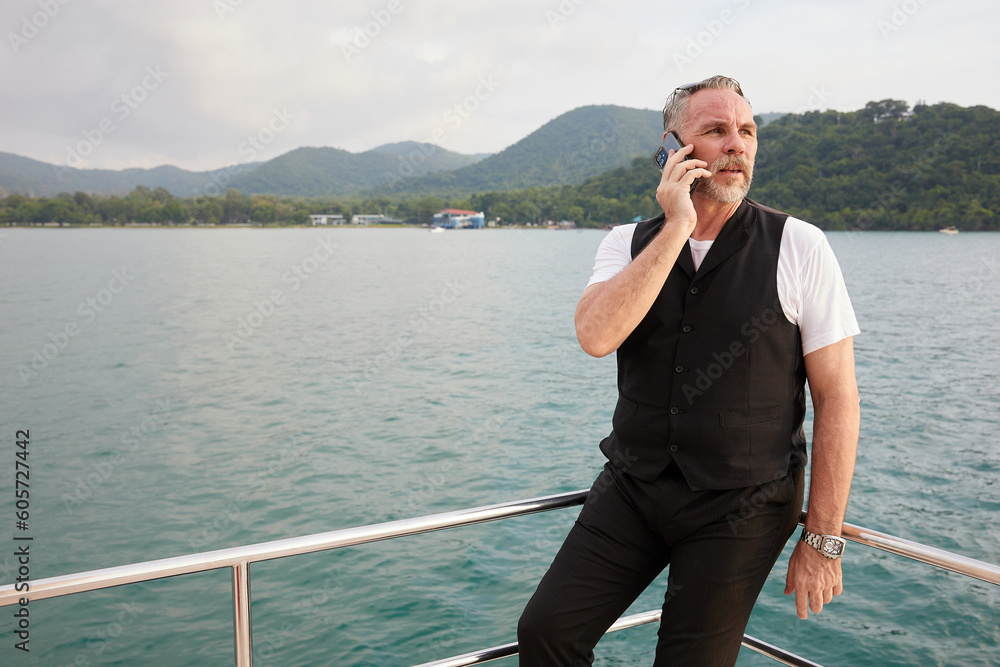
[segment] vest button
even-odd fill
[[[678,446],[674,444],[673,444],[669,446],[669,451],[674,452],[678,451]]]
[[[694,286],[696,287],[691,287],[690,292],[693,295],[697,295],[699,292],[700,291],[698,287]]]
[[[684,367],[681,365],[677,365],[675,368],[675,372],[680,373],[684,372]]]
[[[691,332],[692,328],[690,325],[684,325],[682,328],[682,332],[687,333]]]
[[[675,415],[679,413],[679,409],[676,407],[671,407],[669,411],[671,415]]]

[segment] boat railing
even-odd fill
[[[35,580],[28,591],[17,591],[13,583],[0,586],[0,606],[15,605],[23,598],[31,602],[83,592],[231,567],[235,665],[239,667],[251,667],[252,661],[249,564],[280,558],[335,549],[580,505],[585,501],[588,491],[582,490],[541,497],[284,539]],[[842,535],[850,540],[1000,586],[1000,566],[976,560],[866,528],[845,523]],[[420,667],[457,667],[477,664],[516,654],[517,644],[509,644],[424,664]],[[817,665],[810,661],[749,636],[744,636],[743,645],[787,665]],[[660,611],[654,610],[619,619],[608,631],[613,631],[659,621]],[[799,522],[804,522],[806,515],[804,511]]]

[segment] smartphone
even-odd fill
[[[653,158],[659,169],[662,171],[669,156],[669,151],[672,150],[676,151],[681,149],[684,145],[674,131],[669,131],[666,135],[661,145],[655,153]]]

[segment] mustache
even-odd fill
[[[709,170],[714,174],[722,170],[740,169],[746,174],[752,173],[752,164],[744,155],[731,155],[720,158],[711,164]]]

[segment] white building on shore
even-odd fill
[[[313,226],[328,225],[343,225],[346,221],[343,215],[323,214],[318,214],[314,215],[309,215]]]
[[[403,224],[403,221],[397,220],[386,216],[382,214],[354,214],[351,219],[351,224],[361,225],[384,224]]]

